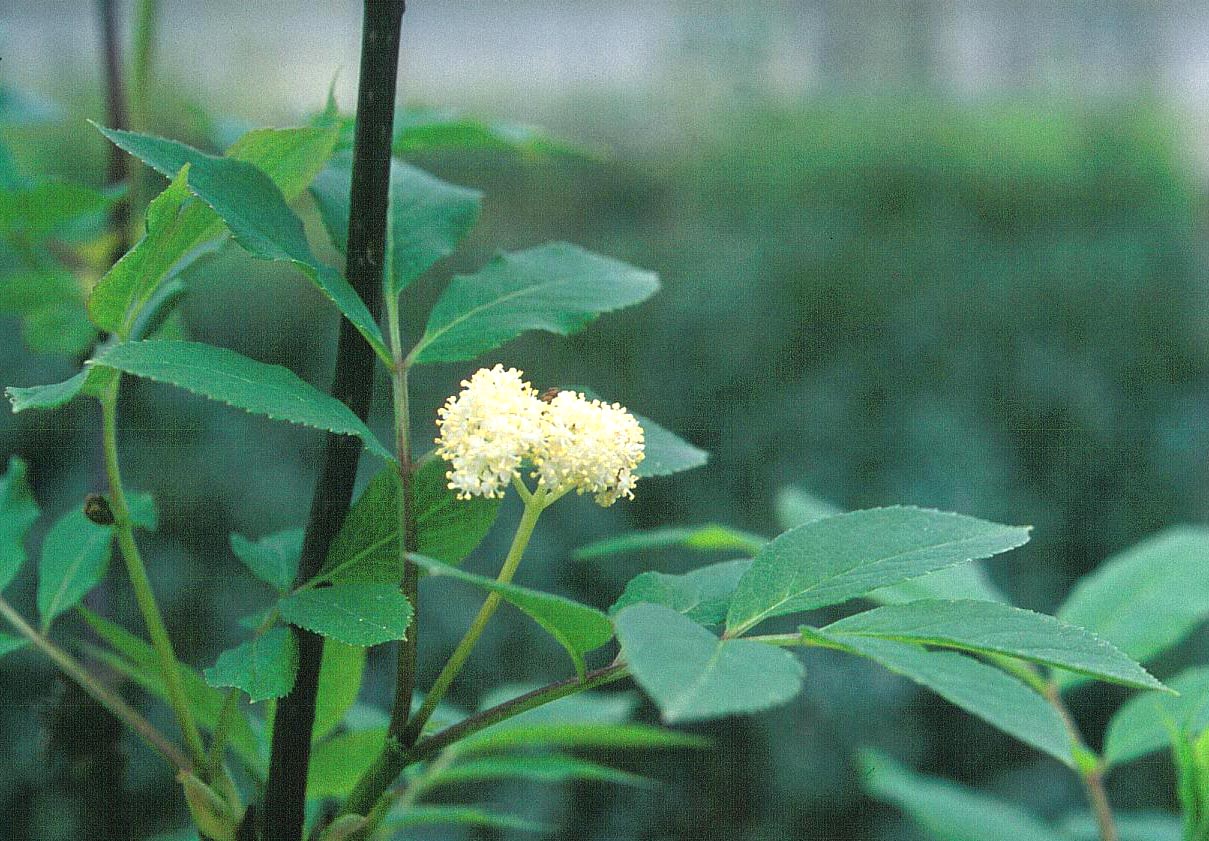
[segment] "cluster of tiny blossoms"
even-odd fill
[[[644,433],[638,422],[622,405],[603,403],[572,391],[561,391],[545,402],[530,384],[522,380],[520,371],[499,366],[480,370],[462,384],[462,392],[450,398],[438,412],[437,453],[451,465],[446,475],[450,486],[463,500],[474,496],[501,497],[510,481],[520,476],[523,461],[531,462],[538,487],[555,496],[572,491],[592,494],[599,505],[608,506],[621,497],[633,498],[636,466],[644,459]]]

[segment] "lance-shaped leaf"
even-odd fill
[[[549,826],[523,817],[493,812],[474,806],[438,805],[409,805],[405,808],[396,808],[387,814],[384,825],[393,830],[411,827],[439,825],[455,825],[504,830],[514,830],[534,832],[549,832]]]
[[[835,604],[963,562],[989,557],[1021,545],[1028,540],[1028,528],[1005,526],[962,515],[909,507],[892,507],[852,512],[811,522],[782,534],[758,552],[751,568],[739,583],[727,617],[728,634],[736,636],[768,618]]]
[[[1130,700],[1115,713],[1106,732],[1104,755],[1106,762],[1113,765],[1124,764],[1171,745],[1173,737],[1180,734],[1197,734],[1209,728],[1209,667],[1198,667],[1185,670],[1166,682],[1179,696],[1155,693],[1144,693]]]
[[[324,645],[320,672],[312,739],[318,740],[333,730],[343,719],[356,702],[361,687],[367,652],[364,647],[352,646],[329,639]]]
[[[233,687],[244,691],[252,702],[282,697],[292,690],[298,670],[298,648],[294,634],[287,628],[277,627],[220,654],[215,665],[204,670],[203,675],[208,684],[215,687]]]
[[[381,332],[365,304],[340,272],[320,262],[311,249],[300,219],[290,208],[281,190],[266,172],[253,164],[230,157],[214,157],[177,142],[123,131],[100,129],[113,142],[167,176],[175,175],[188,165],[187,184],[190,191],[205,202],[226,224],[237,242],[251,254],[261,259],[291,262],[313,281],[349,320],[382,357],[389,358]]]
[[[1058,618],[1094,631],[1140,662],[1146,662],[1179,642],[1209,617],[1209,579],[1205,576],[1206,560],[1209,556],[1209,528],[1180,527],[1166,530],[1109,559],[1091,573],[1081,579],[1057,613]],[[1065,686],[1079,682],[1075,676],[1063,676]]]
[[[398,533],[398,475],[394,467],[386,467],[371,480],[346,517],[330,550],[322,571],[324,577],[333,581],[360,581],[397,584],[402,578]],[[459,501],[445,478],[446,463],[438,459],[429,459],[414,473],[412,483],[419,553],[449,564],[458,564],[480,544],[498,515],[500,500],[479,498]]]
[[[789,700],[800,691],[804,672],[801,664],[792,653],[763,643],[717,637],[688,618],[667,607],[641,603],[621,610],[614,619],[623,657],[637,682],[658,705],[664,720],[670,723],[700,720],[760,711]]]
[[[765,537],[718,524],[711,523],[692,527],[663,527],[627,533],[586,545],[575,552],[575,557],[580,560],[622,554],[677,547],[686,548],[704,552],[722,552],[733,551],[753,554],[769,541]]]
[[[111,205],[118,195],[77,184],[44,181],[36,184],[0,190],[0,238],[13,237],[32,243],[36,243],[76,222],[89,217],[95,217]]]
[[[43,410],[58,408],[70,402],[83,390],[90,376],[97,377],[101,372],[97,370],[84,370],[65,381],[59,383],[27,387],[9,387],[4,390],[11,403],[13,414],[30,409]]]
[[[173,385],[248,412],[336,433],[360,437],[371,452],[389,461],[394,459],[368,428],[346,405],[312,386],[284,367],[256,361],[230,350],[193,342],[158,340],[122,343],[114,346],[87,364],[104,366],[137,376]]]
[[[835,635],[815,632],[852,653],[863,656],[937,694],[946,700],[1020,740],[1072,767],[1074,762],[1070,737],[1058,712],[1043,697],[1020,681],[994,666],[952,651],[930,651],[916,645],[885,639]]]
[[[564,647],[573,660],[577,673],[582,676],[585,670],[584,655],[608,642],[613,636],[613,624],[606,615],[595,609],[563,597],[510,584],[504,584],[492,579],[473,574],[424,556],[410,555],[413,561],[432,576],[444,576],[456,579],[495,593],[525,613],[540,625]]]
[[[644,459],[634,471],[638,477],[657,477],[670,475],[704,466],[708,462],[709,454],[693,445],[651,420],[639,415],[635,415],[644,432]]]
[[[490,121],[475,117],[458,109],[412,106],[401,109],[397,114],[393,150],[398,155],[450,150],[477,150],[508,151],[532,155],[557,154],[583,156],[586,150],[553,137],[539,128],[512,122]]]
[[[865,598],[881,604],[893,604],[932,598],[947,599],[969,599],[981,601],[996,601],[1009,603],[1009,599],[992,583],[983,567],[978,562],[971,562],[939,570],[915,579],[868,593]]]
[[[111,558],[113,531],[111,527],[95,524],[88,519],[81,509],[74,509],[59,518],[47,533],[43,543],[39,567],[37,605],[43,631],[47,630],[56,617],[76,606],[103,578]]]
[[[1077,672],[1100,680],[1145,689],[1167,689],[1134,661],[1109,643],[1085,629],[1070,625],[1050,616],[996,602],[922,600],[908,603],[888,605],[844,618],[821,629],[827,638],[843,641],[853,638],[877,638],[970,651],[981,654],[1003,655]],[[813,630],[804,628],[804,635],[809,636]]]
[[[301,590],[280,600],[278,606],[283,618],[292,624],[351,645],[370,646],[390,641],[404,639],[412,617],[412,606],[395,585],[350,583]]]
[[[207,250],[204,246],[222,236],[226,226],[205,201],[186,200],[188,174],[180,175],[184,163],[199,160],[201,153],[171,141],[147,137],[141,151],[149,156],[147,162],[175,183],[152,201],[148,211],[146,235],[93,287],[88,303],[89,313],[96,325],[127,338],[142,308],[154,297],[158,287]],[[226,152],[227,157],[253,165],[264,172],[281,191],[287,201],[296,198],[328,159],[336,139],[335,129],[311,128],[255,130],[244,135]]]
[[[6,472],[0,478],[0,591],[8,586],[16,576],[25,560],[24,538],[29,528],[37,518],[39,512],[26,478],[27,470],[25,462],[14,455],[9,459]]]
[[[655,572],[642,573],[630,581],[619,599],[610,609],[610,614],[614,615],[623,608],[642,602],[664,606],[683,614],[696,623],[703,625],[718,625],[724,620],[738,582],[753,562],[749,559],[739,559],[706,566],[681,575],[673,575]]]
[[[234,533],[230,535],[230,545],[233,552],[256,577],[283,593],[289,590],[295,578],[300,557],[304,533],[302,529],[291,529],[265,536],[255,541]]]
[[[511,779],[545,783],[563,783],[578,780],[648,787],[653,782],[647,778],[597,763],[567,755],[554,754],[525,756],[489,756],[466,760],[443,769],[428,779],[428,785],[447,785]]]
[[[357,781],[381,751],[386,737],[386,727],[344,732],[324,739],[314,746],[308,771],[307,790],[308,797],[344,797],[351,793]]]
[[[498,725],[484,730],[458,743],[459,752],[490,752],[521,748],[529,749],[539,747],[634,749],[669,748],[702,748],[708,746],[708,741],[694,735],[642,724],[574,723],[557,721],[518,724],[514,726]]]
[[[431,312],[426,330],[407,358],[413,363],[470,360],[531,330],[543,330],[566,336],[583,328],[598,315],[641,302],[658,290],[656,275],[565,243],[554,243],[496,257],[474,275],[455,277]]]
[[[447,183],[417,168],[392,160],[390,208],[391,280],[396,295],[441,259],[452,253],[477,221],[481,210],[482,192]],[[317,177],[310,189],[333,244],[342,253],[346,252],[351,178],[351,156],[341,154]]]
[[[860,777],[867,793],[872,797],[902,809],[924,830],[940,841],[1066,841],[1066,836],[1044,823],[1041,819],[1017,806],[955,783],[918,774],[905,768],[885,755],[866,751],[862,756]]]

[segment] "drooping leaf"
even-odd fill
[[[188,164],[187,184],[190,191],[205,202],[226,224],[237,242],[253,256],[266,260],[290,262],[310,278],[362,334],[380,356],[388,356],[380,330],[365,304],[341,274],[318,260],[312,251],[300,219],[289,207],[285,195],[269,175],[258,166],[232,157],[215,157],[174,141],[128,132],[100,129],[116,145],[168,176],[175,176]]]
[[[371,646],[390,641],[404,639],[412,617],[412,606],[395,585],[358,583],[345,583],[302,590],[283,598],[278,604],[282,617],[290,623],[324,636],[355,646]]]
[[[639,303],[658,290],[656,275],[564,243],[556,243],[498,256],[475,274],[455,277],[432,310],[425,332],[408,356],[413,363],[470,360],[531,330],[542,330],[566,336],[581,329],[600,314]]]
[[[623,657],[637,682],[657,704],[666,722],[694,721],[759,711],[789,700],[800,690],[804,673],[802,665],[792,653],[763,643],[736,639],[722,640],[681,614],[669,608],[650,604],[636,604],[621,610],[614,619]]]
[[[253,575],[283,593],[289,590],[295,578],[301,552],[304,533],[302,529],[290,529],[265,536],[255,541],[234,533],[230,535],[230,545],[233,552],[243,563]]]
[[[43,410],[57,408],[67,404],[81,392],[93,371],[85,370],[60,383],[27,387],[9,387],[4,390],[12,405],[12,412],[16,413],[30,409]]]
[[[307,782],[307,797],[345,797],[350,793],[363,772],[367,769],[382,749],[386,735],[386,727],[340,733],[322,740],[313,746]]]
[[[585,154],[584,149],[554,138],[539,128],[512,122],[490,121],[475,117],[458,109],[411,106],[402,109],[396,114],[393,153],[400,155],[449,150],[482,150],[507,151],[532,155],[546,155],[555,154],[581,156]]]
[[[675,547],[688,548],[704,552],[734,551],[755,554],[768,540],[762,536],[717,524],[707,524],[694,527],[664,527],[632,532],[599,541],[582,547],[575,552],[575,557],[580,560]]]
[[[890,507],[852,512],[811,522],[782,534],[758,552],[751,568],[739,583],[726,620],[730,634],[737,635],[768,618],[835,604],[963,562],[985,558],[1021,545],[1028,540],[1028,528],[1005,526],[962,515],[909,507]]]
[[[1180,527],[1166,530],[1107,560],[1093,572],[1082,577],[1056,615],[1065,621],[1094,631],[1140,662],[1146,662],[1180,641],[1209,617],[1209,581],[1205,577],[1206,560],[1209,556],[1209,528]],[[1062,676],[1064,686],[1079,682],[1075,676]]]
[[[949,651],[930,651],[916,645],[884,639],[835,635],[829,638],[842,643],[846,650],[865,657],[937,694],[955,705],[1069,766],[1074,767],[1071,741],[1059,713],[1039,694],[1002,670],[967,656]]]
[[[394,293],[400,292],[442,258],[451,254],[477,221],[481,208],[482,195],[479,191],[446,183],[417,168],[392,160],[390,209],[391,275]],[[315,179],[311,189],[330,237],[340,253],[346,252],[351,180],[351,155],[340,155]]]
[[[222,235],[225,227],[216,213],[202,201],[184,202],[187,192],[187,174],[152,202],[148,212],[147,234],[94,287],[87,307],[97,326],[126,337],[142,307],[151,300],[160,284],[177,273],[205,250],[202,246]],[[264,171],[289,201],[296,198],[328,159],[336,139],[335,130],[319,128],[258,129],[245,134],[226,153],[228,157],[251,164]],[[170,178],[180,175],[182,155],[171,154],[150,164]],[[172,151],[180,145],[161,140]]]
[[[25,560],[24,538],[29,528],[38,517],[39,510],[28,484],[26,462],[13,455],[8,462],[6,471],[0,478],[0,591],[7,587],[16,576]]]
[[[448,824],[506,830],[544,832],[550,829],[544,824],[517,816],[492,812],[479,807],[446,805],[410,805],[406,809],[398,808],[387,815],[383,825],[394,830],[410,827]]]
[[[509,779],[546,783],[562,783],[579,780],[637,786],[650,786],[652,781],[647,778],[597,763],[571,756],[554,754],[525,756],[488,756],[463,761],[443,769],[428,780],[433,785],[450,785]]]
[[[92,523],[80,508],[68,512],[57,520],[47,533],[43,543],[39,567],[37,605],[43,631],[47,630],[56,617],[76,606],[102,579],[108,567],[112,550],[113,528]]]
[[[398,583],[402,577],[398,540],[397,513],[399,483],[396,469],[388,466],[373,478],[351,509],[329,551],[322,574],[334,581],[363,581],[377,583]],[[449,564],[458,564],[479,545],[495,521],[499,510],[500,500],[479,498],[459,501],[445,479],[446,464],[437,458],[424,461],[413,475],[412,483],[419,553]]]
[[[325,642],[321,664],[312,739],[317,740],[329,733],[339,724],[356,702],[361,687],[366,658],[366,649],[359,646],[352,646],[329,639]]]
[[[393,458],[376,437],[345,404],[312,386],[284,367],[262,363],[226,349],[193,342],[158,340],[118,343],[87,364],[107,367],[156,381],[170,384],[248,412],[336,433],[360,437],[370,451],[389,461]]]
[[[910,771],[885,755],[868,751],[862,754],[860,778],[867,793],[874,798],[893,805],[907,813],[919,827],[941,841],[1067,841],[1064,835],[1044,823],[1041,819],[1017,806],[953,782],[926,776]]]
[[[77,222],[88,217],[95,217],[107,209],[118,196],[114,193],[97,190],[83,185],[48,181],[42,181],[32,185],[0,189],[0,238],[16,238],[31,244],[35,244]]]
[[[843,509],[797,486],[791,485],[783,488],[778,492],[775,502],[777,521],[781,529],[787,531],[810,522],[843,513]]]
[[[670,475],[704,466],[708,462],[709,454],[705,451],[698,448],[651,420],[639,415],[634,415],[644,430],[644,459],[634,472],[640,477],[657,477]]]
[[[473,574],[424,556],[412,555],[412,559],[431,576],[444,576],[456,579],[495,593],[528,615],[560,643],[572,658],[577,673],[581,675],[585,672],[584,655],[608,642],[613,637],[613,626],[608,616],[595,609],[563,597],[510,584],[503,584],[493,579]]]
[[[298,670],[298,648],[294,634],[287,628],[277,627],[220,654],[215,665],[204,670],[203,675],[208,684],[215,687],[233,687],[244,691],[252,702],[282,697],[292,690]]]
[[[1111,765],[1124,764],[1170,746],[1174,734],[1196,734],[1209,728],[1209,667],[1195,667],[1185,670],[1166,683],[1177,692],[1178,696],[1156,693],[1144,693],[1130,700],[1117,711],[1110,722],[1105,738],[1104,759]]]
[[[1053,617],[1000,603],[965,600],[923,600],[914,602],[883,606],[844,618],[821,629],[826,638],[844,641],[854,638],[873,638],[958,649],[983,654],[1003,655],[1081,673],[1100,680],[1145,689],[1164,689],[1163,684],[1125,654],[1087,630],[1063,622]]]
[[[703,625],[718,625],[724,620],[738,582],[753,562],[749,559],[740,559],[706,566],[681,575],[672,575],[655,572],[642,573],[630,581],[619,599],[610,609],[611,616],[629,605],[644,602],[664,606],[683,614],[696,623]]]

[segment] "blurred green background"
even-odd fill
[[[552,510],[527,561],[526,580],[605,608],[639,570],[681,571],[709,559],[675,552],[574,562],[575,547],[622,529],[712,520],[773,534],[776,492],[790,483],[846,508],[910,502],[1036,526],[1031,544],[991,564],[992,577],[1023,606],[1052,610],[1076,578],[1107,556],[1167,524],[1205,520],[1209,499],[1209,303],[1204,246],[1205,188],[1197,104],[1209,45],[1209,16],[1190,3],[757,2],[727,14],[700,3],[414,2],[408,14],[402,89],[407,100],[460,105],[487,116],[538,122],[598,154],[542,158],[491,153],[444,154],[415,161],[449,180],[486,190],[485,217],[465,248],[416,288],[409,334],[451,273],[477,266],[494,251],[562,238],[659,272],[665,290],[642,308],[607,316],[581,337],[528,337],[491,358],[524,368],[536,384],[584,383],[677,431],[714,455],[706,469],[640,485],[637,502],[602,511],[583,499]],[[617,760],[665,782],[659,789],[498,787],[493,800],[589,839],[914,839],[902,818],[862,796],[850,759],[860,745],[883,747],[922,769],[981,786],[1055,817],[1081,807],[1075,777],[873,665],[811,652],[805,696],[769,714],[703,726],[719,752],[631,755]],[[162,523],[146,549],[182,656],[200,666],[238,639],[237,618],[263,605],[226,545],[231,530],[257,537],[305,520],[320,437],[134,381],[124,391],[122,447],[129,485],[156,494]],[[223,3],[166,2],[155,86],[155,131],[216,150],[250,124],[296,124],[321,104],[330,80],[351,108],[358,33],[356,3]],[[142,837],[183,824],[174,784],[138,745],[112,730],[33,653],[0,661],[0,837],[39,840]],[[55,107],[1,133],[20,169],[100,184],[106,147],[83,120],[102,116],[93,4],[10,0],[0,18],[3,83]],[[303,278],[229,247],[189,269],[184,319],[192,336],[287,366],[321,386],[329,378],[337,319]],[[100,485],[97,414],[81,401],[53,414],[0,412],[0,454],[27,458],[43,511],[57,516]],[[558,650],[523,620],[502,613],[454,695],[469,706],[494,683],[561,677]],[[72,362],[25,349],[16,319],[0,317],[0,385],[27,385],[64,379]],[[469,592],[451,590],[426,607],[422,666],[431,677],[477,605]],[[1159,758],[1116,773],[1109,793],[1126,808],[1172,808],[1171,774]],[[439,365],[417,376],[416,440],[430,439],[435,408],[470,369]],[[1088,685],[1073,698],[1094,742],[1122,692]],[[97,608],[132,619],[128,593],[115,585],[92,596]],[[391,678],[384,655],[366,684],[365,700],[387,699]],[[1170,657],[1158,674],[1209,653],[1203,637]],[[500,528],[470,563],[487,570],[508,536]],[[9,591],[20,608],[33,604],[31,569]],[[379,389],[376,428],[386,429],[385,389]],[[497,837],[433,831],[432,838]],[[127,819],[103,817],[124,802]]]

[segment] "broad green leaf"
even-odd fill
[[[39,511],[27,481],[27,465],[22,459],[12,455],[8,461],[6,472],[0,478],[0,591],[7,587],[16,576],[25,560],[24,539],[29,528],[37,518]]]
[[[33,185],[0,190],[0,237],[16,238],[31,244],[39,242],[72,224],[101,213],[115,201],[117,195],[77,184],[44,181]]]
[[[665,747],[687,747],[700,748],[708,746],[708,742],[700,737],[648,725],[634,724],[572,723],[555,722],[551,723],[537,723],[489,728],[458,743],[459,752],[494,752],[518,748],[563,747],[630,749],[645,749]]]
[[[1118,835],[1118,841],[1183,841],[1183,821],[1176,815],[1161,813],[1130,812],[1114,811],[1114,818]],[[1068,817],[1062,824],[1062,831],[1073,841],[1101,841],[1102,837],[1094,816],[1087,814]]]
[[[353,646],[328,639],[324,644],[319,679],[315,719],[312,739],[318,740],[327,734],[339,724],[355,703],[360,692],[366,659],[366,648]]]
[[[398,583],[403,578],[399,554],[397,505],[399,484],[396,468],[388,465],[373,478],[351,509],[329,551],[323,570],[323,575],[334,581],[364,581],[376,583]],[[446,463],[436,458],[424,461],[413,475],[412,483],[419,553],[449,564],[458,564],[479,545],[495,521],[499,510],[500,500],[479,498],[459,501],[445,479]]]
[[[982,566],[976,561],[939,570],[912,580],[871,592],[864,597],[882,604],[894,604],[931,598],[948,599],[968,599],[1009,603],[1008,599],[990,580]]]
[[[392,160],[391,173],[390,224],[391,273],[393,292],[400,292],[442,258],[451,254],[477,221],[481,210],[482,195],[479,191],[446,183],[421,170]],[[341,253],[346,253],[351,181],[351,156],[343,155],[332,161],[310,187],[332,242]]]
[[[1069,766],[1074,767],[1071,741],[1059,713],[1042,696],[1002,670],[967,656],[949,651],[929,651],[916,645],[891,640],[837,635],[828,639],[841,643],[846,650],[865,657],[937,694],[955,705]]]
[[[302,590],[285,597],[278,603],[282,617],[292,624],[351,645],[370,646],[390,641],[404,639],[412,617],[412,607],[396,585],[356,583],[346,583]]]
[[[234,533],[230,535],[230,545],[233,552],[253,575],[283,593],[292,588],[300,557],[304,533],[302,529],[290,529],[265,536],[255,541]]]
[[[29,641],[25,638],[12,636],[7,634],[0,633],[0,657],[1,657],[19,650],[27,645]]]
[[[21,316],[23,337],[26,344],[33,352],[74,356],[89,348],[96,337],[96,328],[89,322],[84,307],[84,290],[81,279],[65,269],[57,267],[42,270],[7,273],[0,277],[0,313],[11,313]]]
[[[657,477],[670,475],[704,466],[707,462],[709,455],[706,451],[699,449],[653,421],[640,415],[634,415],[644,430],[644,459],[634,472],[640,477]]]
[[[664,606],[683,614],[696,623],[703,625],[718,625],[724,620],[737,584],[753,562],[749,559],[739,559],[702,567],[682,575],[672,575],[655,572],[642,573],[630,581],[619,599],[609,610],[611,615],[630,605],[642,602]]]
[[[555,754],[524,756],[489,756],[466,760],[443,769],[428,779],[430,783],[436,785],[462,784],[505,779],[515,779],[546,783],[562,783],[577,780],[614,783],[623,785],[648,786],[652,782],[644,777],[572,756]]]
[[[43,410],[58,408],[68,403],[76,397],[84,387],[90,375],[95,375],[96,371],[84,370],[65,381],[59,383],[28,387],[9,387],[4,390],[12,405],[12,412],[16,413],[30,409]]]
[[[1117,711],[1110,722],[1105,738],[1104,754],[1106,762],[1113,765],[1124,764],[1169,746],[1174,735],[1183,733],[1194,735],[1209,728],[1209,667],[1196,667],[1185,670],[1167,682],[1169,687],[1180,694],[1176,696],[1156,693],[1144,693],[1130,700]]]
[[[1053,617],[1000,603],[965,600],[922,600],[914,602],[883,606],[844,618],[821,629],[826,638],[843,641],[855,638],[887,639],[995,655],[1003,655],[1081,673],[1100,680],[1145,689],[1166,689],[1161,683],[1125,654],[1087,630],[1061,621]]]
[[[560,643],[572,658],[577,673],[582,676],[585,670],[583,655],[603,645],[613,638],[613,627],[609,617],[595,609],[563,597],[510,584],[504,584],[492,579],[473,574],[424,556],[411,555],[413,561],[432,576],[450,577],[495,593],[528,615]]]
[[[187,175],[153,202],[148,212],[147,234],[93,289],[88,305],[93,321],[104,329],[126,336],[140,310],[153,296],[159,285],[205,251],[202,246],[222,235],[225,229],[222,221],[208,205],[200,201],[190,201],[183,207]],[[241,137],[227,152],[227,156],[252,164],[267,173],[289,201],[296,198],[328,159],[336,139],[335,130],[315,128],[255,130]],[[167,166],[180,160],[180,155],[150,164],[170,178],[178,176],[182,166]],[[161,140],[171,148],[180,145]]]
[[[386,734],[386,727],[342,733],[326,738],[313,746],[307,782],[307,794],[309,798],[328,797],[345,797],[351,792],[362,773],[369,767],[384,745]]]
[[[599,541],[580,548],[574,553],[577,559],[587,559],[675,547],[688,548],[704,552],[734,551],[755,554],[768,540],[762,536],[717,524],[708,524],[694,527],[664,527],[632,532]]]
[[[157,697],[167,702],[167,694],[161,674],[158,657],[150,644],[115,624],[82,607],[78,612],[112,651],[94,646],[86,646],[91,654]],[[180,664],[179,669],[187,701],[200,726],[211,732],[216,726],[225,697],[225,691],[208,686],[201,676],[188,665]],[[232,716],[229,734],[231,747],[248,767],[263,777],[265,763],[260,754],[259,743],[244,712],[236,708]]]
[[[371,452],[389,461],[394,459],[368,428],[346,405],[312,386],[284,367],[256,361],[227,349],[193,342],[157,340],[122,343],[114,346],[89,362],[178,387],[248,412],[336,433],[359,436]]]
[[[910,771],[885,755],[868,751],[862,754],[860,778],[866,791],[871,797],[895,806],[909,815],[918,826],[939,841],[1068,841],[1064,835],[1044,823],[1036,816],[1015,805],[955,783],[923,775]]]
[[[549,832],[549,826],[517,816],[491,812],[480,807],[447,805],[409,805],[405,808],[398,807],[387,815],[383,825],[392,830],[410,827],[450,824],[494,829],[539,832]]]
[[[1205,574],[1209,553],[1209,528],[1180,527],[1166,530],[1109,559],[1094,571],[1080,579],[1056,615],[1065,621],[1094,631],[1140,662],[1146,662],[1180,641],[1209,617],[1209,581]],[[1079,682],[1071,676],[1063,676],[1066,686]]]
[[[843,509],[796,486],[791,485],[781,489],[776,496],[775,505],[778,523],[781,529],[786,531],[811,522],[843,513]]]
[[[565,243],[555,243],[498,256],[473,275],[455,276],[431,312],[426,330],[408,357],[413,363],[470,360],[531,330],[543,330],[566,336],[583,328],[597,315],[639,303],[652,295],[659,287],[655,275],[615,260],[596,255]]]
[[[214,666],[204,670],[203,675],[208,684],[215,687],[235,687],[246,693],[252,702],[283,697],[292,690],[298,670],[298,646],[293,632],[283,627],[276,627],[236,647],[222,652]]]
[[[734,639],[721,640],[685,616],[669,608],[650,604],[637,604],[620,611],[614,619],[623,657],[637,682],[657,704],[666,723],[692,721],[760,711],[789,700],[800,691],[804,672],[801,664],[792,653],[763,643]]]
[[[753,565],[740,582],[726,619],[729,633],[736,636],[768,618],[841,603],[890,585],[898,584],[959,563],[989,557],[1024,544],[1028,538],[1028,529],[1001,525],[962,515],[909,507],[891,507],[852,512],[811,522],[782,534],[757,553]]]
[[[412,106],[401,109],[396,115],[395,123],[394,152],[399,155],[438,151],[461,150],[508,151],[532,155],[545,155],[556,154],[580,156],[586,154],[583,149],[552,137],[539,128],[511,122],[490,121],[475,117],[456,108]]]
[[[113,528],[92,523],[79,507],[58,518],[47,533],[42,546],[37,595],[37,605],[43,632],[47,630],[56,617],[76,606],[104,577],[111,557],[113,534]]]
[[[253,256],[266,260],[290,262],[311,279],[360,332],[380,356],[389,358],[380,330],[365,304],[341,274],[318,260],[312,251],[300,219],[289,207],[285,195],[269,175],[256,165],[230,157],[214,157],[174,141],[115,130],[101,129],[102,133],[118,146],[169,177],[175,175],[188,165],[187,182],[189,190],[208,205],[227,225],[236,241]]]

